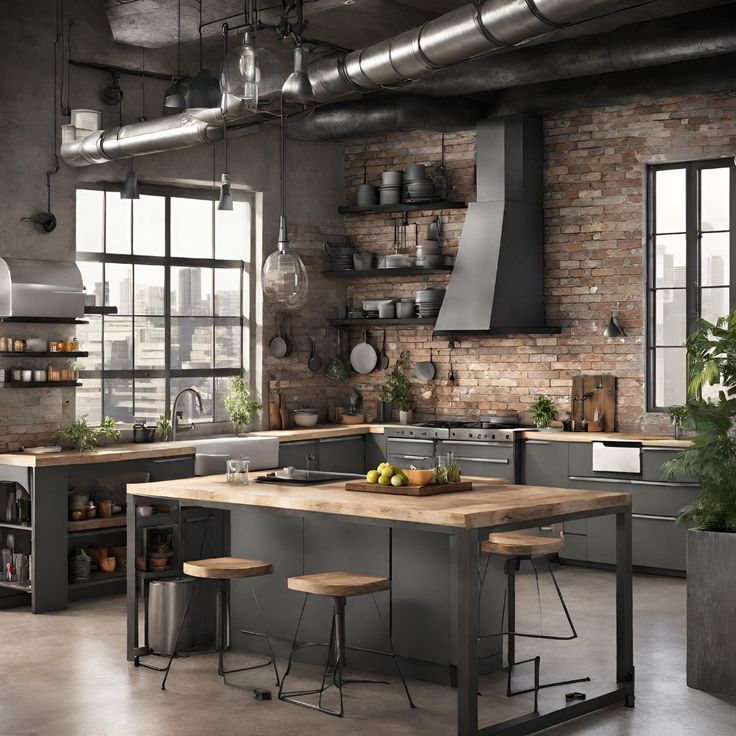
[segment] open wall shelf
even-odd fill
[[[344,214],[404,213],[402,212],[456,209],[464,209],[467,207],[466,203],[446,200],[435,200],[418,203],[405,203],[367,206],[344,206],[338,207],[338,213]]]

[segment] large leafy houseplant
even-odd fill
[[[700,490],[697,499],[681,510],[678,519],[679,523],[692,523],[698,530],[707,531],[736,533],[736,311],[728,316],[719,318],[715,324],[700,319],[697,330],[687,340],[688,384],[689,398],[680,416],[694,427],[696,433],[691,447],[681,452],[663,465],[664,474],[670,478],[680,474],[698,479]]]
[[[405,369],[408,365],[409,361],[409,355],[408,351],[402,351],[399,358],[395,363],[387,379],[379,388],[379,399],[384,402],[392,404],[396,406],[402,411],[412,411],[415,405],[412,394],[412,385],[405,373]]]
[[[115,420],[111,417],[105,417],[99,426],[92,426],[87,423],[87,415],[83,415],[75,419],[71,420],[57,430],[54,434],[54,440],[70,445],[81,453],[94,449],[101,439],[116,439],[120,438],[120,432],[115,427]]]
[[[239,376],[232,379],[228,392],[224,398],[225,407],[232,422],[234,423],[236,434],[238,434],[251,423],[256,414],[262,409],[262,405],[251,397],[250,393],[242,377]]]

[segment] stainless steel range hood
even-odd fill
[[[84,316],[84,292],[82,276],[75,262],[6,258],[0,258],[0,317],[47,319],[74,319]]]
[[[485,334],[502,335],[560,331],[544,326],[542,173],[543,158],[541,118],[522,115],[515,115],[481,122],[477,125],[476,162],[477,201],[469,204],[455,265],[434,330],[435,335]]]

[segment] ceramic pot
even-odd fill
[[[411,424],[412,420],[412,411],[410,410],[408,411],[400,410],[399,413],[400,424],[407,425]]]

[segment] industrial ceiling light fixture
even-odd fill
[[[297,0],[296,6],[297,14],[297,21],[295,25],[290,27],[295,44],[294,53],[294,70],[289,76],[282,87],[282,98],[286,101],[307,105],[315,103],[314,92],[308,74],[308,51],[302,44],[302,32],[305,24],[303,18],[303,0]]]
[[[233,203],[230,176],[228,170],[228,141],[227,120],[224,107],[225,106],[221,105],[221,112],[223,119],[224,168],[221,178],[220,193],[217,209],[220,211],[233,211]],[[228,26],[226,22],[222,28],[224,43],[225,57],[227,57],[228,49]]]
[[[177,75],[172,79],[172,83],[167,89],[165,93],[164,108],[169,111],[178,112],[182,111],[186,105],[186,87],[181,82],[181,0],[178,0],[177,25]]]
[[[306,269],[300,257],[289,249],[285,212],[286,208],[285,143],[285,118],[282,101],[280,121],[280,161],[281,205],[277,250],[269,255],[264,263],[262,271],[262,287],[265,298],[269,301],[291,310],[299,309],[306,303],[308,292],[308,277]]]
[[[608,324],[605,329],[603,333],[605,337],[610,338],[617,338],[626,337],[626,332],[617,324],[614,315],[612,311]]]
[[[258,27],[257,8],[256,0],[246,0],[243,11],[245,23],[242,45],[229,52],[223,60],[220,76],[220,83],[223,94],[230,94],[244,101],[248,110],[256,111],[261,104],[271,101],[263,95],[279,90],[282,86],[278,63],[272,53],[265,48],[256,45],[256,31]]]
[[[190,82],[185,98],[186,108],[190,109],[197,108],[212,108],[220,106],[221,98],[221,92],[219,83],[204,65],[202,26],[202,0],[199,0],[199,38],[200,60],[200,70]]]

